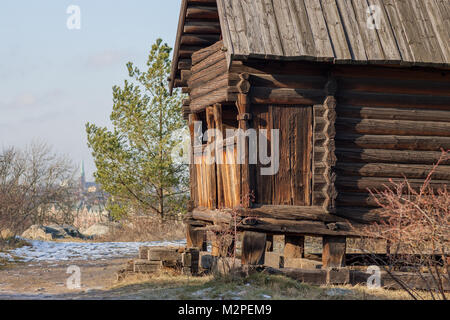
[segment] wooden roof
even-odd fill
[[[328,61],[336,63],[373,64],[390,64],[414,66],[450,67],[450,0],[216,0],[222,38],[227,49],[228,62],[253,58],[284,60],[297,60]],[[369,13],[369,6],[375,6],[380,17],[377,29],[368,27]],[[180,28],[173,61],[178,61],[179,40],[183,34]],[[187,15],[183,9],[179,24],[184,24],[183,18]],[[177,68],[175,64],[172,79],[176,77]],[[183,0],[184,6],[192,0]]]

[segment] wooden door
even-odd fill
[[[279,141],[268,141],[270,151],[273,143],[278,143],[279,149],[279,169],[278,173],[272,176],[261,176],[261,164],[257,165],[254,172],[255,180],[255,195],[257,204],[286,205],[307,206],[311,206],[311,181],[312,173],[311,169],[313,121],[313,111],[312,106],[277,106],[258,107],[254,114],[254,127],[258,129],[267,129],[269,138],[271,140],[272,135],[270,130],[275,129],[279,130]]]

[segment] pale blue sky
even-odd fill
[[[34,140],[44,141],[52,145],[57,152],[67,154],[77,165],[84,159],[88,178],[90,179],[95,168],[89,150],[86,145],[85,125],[87,121],[102,125],[108,125],[110,112],[112,107],[112,86],[122,84],[127,75],[125,64],[130,60],[143,67],[152,44],[159,36],[173,47],[174,43],[181,0],[168,0],[164,1],[150,0],[3,0],[0,5],[0,148],[10,146],[22,147]],[[81,30],[69,30],[66,25],[69,16],[66,12],[69,5],[78,5],[81,10]]]

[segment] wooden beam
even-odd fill
[[[256,104],[268,104],[289,105],[293,104],[298,105],[313,105],[319,103],[323,101],[325,95],[323,90],[315,90],[280,88],[256,87],[252,87],[251,94],[251,103]]]
[[[191,225],[189,223],[186,227],[187,245],[188,248],[197,248],[201,251],[207,251],[206,233],[205,231],[197,230]]]
[[[264,256],[266,244],[266,234],[262,233],[252,232],[247,231],[243,233],[242,246],[242,265],[260,265],[264,264]]]
[[[203,19],[218,20],[219,18],[218,14],[217,7],[203,6],[190,6],[187,10],[186,15],[186,19],[190,20],[191,19]]]
[[[324,236],[323,239],[323,243],[322,260],[323,268],[340,268],[345,267],[346,242],[346,237]]]
[[[239,75],[240,77],[240,81],[238,85],[239,94],[238,95],[238,99],[236,105],[238,110],[239,116],[238,114],[239,128],[245,134],[250,128],[249,120],[251,120],[249,116],[251,112],[250,98],[248,94],[250,90],[249,75],[245,73]],[[250,166],[249,159],[249,142],[247,137],[245,137],[244,156],[245,162],[241,166],[241,195],[242,203],[245,208],[250,208],[252,205],[251,199],[251,195],[253,191],[253,187],[251,184],[252,179]]]
[[[216,163],[217,171],[217,206],[219,209],[225,207],[224,190],[224,183],[223,179],[222,172],[223,165]],[[223,134],[224,128],[223,130],[222,115],[222,107],[220,104],[216,104],[213,106],[213,110],[215,125],[217,131]],[[218,146],[220,142],[216,144],[216,157],[223,157],[223,149]]]

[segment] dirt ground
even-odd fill
[[[306,285],[284,277],[261,274],[254,275],[249,278],[233,280],[225,279],[216,279],[211,276],[197,277],[189,277],[165,274],[154,277],[132,278],[120,283],[116,282],[116,273],[126,262],[128,258],[101,261],[79,261],[75,264],[81,269],[81,288],[73,290],[67,288],[66,282],[70,274],[66,273],[71,262],[45,263],[22,263],[14,264],[0,270],[0,300],[151,300],[168,300],[173,299],[180,300],[270,300],[277,299],[312,300],[349,300],[408,299],[408,295],[404,292],[380,290],[370,290],[364,287],[341,286],[337,287],[318,287]]]
[[[66,262],[18,263],[10,266],[0,271],[0,299],[67,299],[80,297],[92,294],[93,292],[104,290],[113,286],[116,279],[115,273],[129,259],[116,259],[108,261],[78,261],[74,263]],[[72,275],[67,273],[67,268],[73,264],[81,268],[81,288],[72,290],[66,286],[67,279]]]

